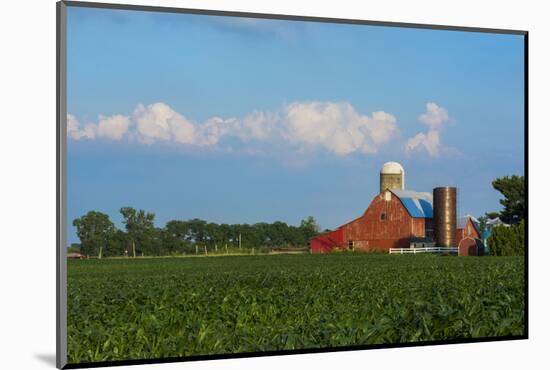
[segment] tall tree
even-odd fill
[[[117,229],[110,239],[108,248],[106,252],[106,256],[127,256],[130,246],[130,240],[128,234],[123,230]]]
[[[101,258],[103,250],[116,231],[114,225],[110,220],[108,215],[97,211],[89,211],[87,214],[74,220],[73,223],[77,230],[77,234],[81,242],[81,252],[87,255],[97,255]]]
[[[319,233],[320,228],[315,219],[313,216],[310,216],[305,219],[301,221],[300,228],[304,238],[303,243],[306,244],[308,243],[310,239]]]
[[[514,176],[506,176],[495,179],[492,183],[493,187],[503,195],[504,199],[501,199],[500,202],[504,208],[500,213],[500,218],[503,222],[511,224],[518,223],[525,218],[525,188],[524,177],[522,176],[512,175]]]
[[[164,248],[168,250],[169,253],[178,252],[184,252],[188,249],[190,244],[189,239],[189,226],[186,221],[172,220],[167,223],[164,229],[163,236],[163,240]]]
[[[204,245],[208,239],[207,230],[207,222],[203,220],[197,219],[187,220],[188,232],[188,238],[194,242],[195,244],[199,244]]]
[[[150,250],[155,242],[156,232],[154,225],[154,220],[155,214],[147,212],[143,210],[137,210],[131,207],[123,207],[119,210],[123,217],[123,222],[125,225],[132,247],[132,253],[134,257],[140,252],[143,254],[151,254],[152,250]]]

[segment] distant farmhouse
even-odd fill
[[[85,255],[79,252],[70,252],[72,253],[67,253],[67,258],[70,259],[85,259],[89,258]]]
[[[484,254],[478,220],[469,215],[456,219],[456,187],[440,187],[433,189],[433,193],[405,190],[405,171],[399,163],[389,162],[384,164],[380,172],[380,193],[376,195],[363,215],[339,227],[333,231],[321,234],[309,240],[311,253],[327,253],[338,250],[394,252],[407,253],[419,251],[451,251],[461,256],[475,256]]]

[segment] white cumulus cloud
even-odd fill
[[[97,130],[96,125],[92,124],[86,125],[85,127],[81,128],[80,122],[72,115],[68,113],[67,120],[67,135],[71,138],[75,140],[88,139],[94,139],[96,136],[96,132]]]
[[[424,133],[419,133],[413,137],[408,139],[405,148],[405,152],[409,154],[415,151],[425,151],[430,157],[437,157],[440,155],[441,141],[441,131],[445,123],[449,121],[449,115],[446,109],[433,102],[426,103],[426,112],[417,117],[419,121],[428,127],[428,131]]]
[[[145,106],[139,104],[134,111],[133,115],[133,119],[136,125],[136,134],[139,141],[146,144],[151,144],[157,141],[172,141],[183,144],[192,144],[195,139],[195,125],[185,117],[171,108],[171,107],[164,103],[160,102]]]
[[[440,136],[439,131],[431,130],[426,133],[420,133],[411,138],[407,142],[406,147],[406,151],[409,153],[417,149],[422,149],[426,151],[431,157],[435,157],[439,156],[440,140]]]
[[[100,115],[97,123],[91,123],[82,127],[79,121],[73,115],[69,114],[67,116],[67,136],[75,140],[94,139],[101,137],[103,137],[114,140],[120,140],[128,131],[130,123],[129,117],[121,115],[105,116]]]
[[[239,123],[238,132],[238,136],[244,141],[255,140],[266,140],[271,137],[280,135],[280,114],[276,112],[254,112],[244,117],[245,118]]]
[[[130,123],[130,117],[122,115],[104,116],[100,115],[99,120],[97,124],[97,129],[95,129],[99,137],[104,137],[109,138],[115,140],[120,140],[128,131]]]
[[[212,117],[203,124],[198,127],[198,135],[197,140],[195,144],[203,146],[216,146],[223,137],[228,136],[234,135],[238,129],[238,120],[234,118],[225,119],[218,117]]]
[[[131,115],[99,116],[99,121],[82,128],[74,116],[68,115],[68,136],[74,140],[105,138],[116,140],[124,138],[146,144],[153,144],[159,142],[169,142],[200,147],[222,147],[224,138],[232,138],[241,141],[244,151],[248,142],[268,142],[287,146],[296,150],[308,150],[323,149],[338,155],[348,155],[352,153],[374,153],[393,138],[397,132],[396,118],[391,114],[380,111],[367,115],[360,114],[347,102],[313,102],[294,102],[275,112],[266,112],[256,111],[242,117],[223,118],[214,116],[201,123],[193,122],[163,102],[146,105],[139,104]]]
[[[419,121],[425,124],[431,129],[436,130],[441,128],[443,124],[449,120],[449,116],[447,110],[433,102],[426,103],[426,112],[419,116]]]
[[[285,136],[289,142],[302,146],[307,146],[311,147],[320,146],[338,155],[347,155],[354,152],[371,153],[377,152],[380,146],[390,140],[397,131],[396,120],[393,115],[383,112],[374,112],[371,117],[357,113],[351,104],[347,103],[318,102],[292,103],[285,110]]]

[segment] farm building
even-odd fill
[[[458,243],[458,256],[476,256],[484,254],[484,246],[479,226],[479,222],[475,217],[468,215],[457,219],[456,239]]]
[[[70,259],[86,259],[87,257],[87,256],[79,252],[70,252],[72,253],[67,253],[67,258]]]
[[[380,193],[374,197],[363,215],[331,231],[318,235],[310,240],[310,252],[315,253],[326,253],[336,250],[377,251],[386,252],[393,248],[424,248],[437,245],[447,247],[459,247],[458,255],[482,255],[479,245],[480,234],[477,220],[470,215],[456,220],[456,188],[435,188],[434,192],[439,198],[434,211],[434,198],[432,193],[405,190],[404,171],[402,166],[395,162],[387,162],[380,171]]]

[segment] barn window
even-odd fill
[[[380,220],[385,220],[386,218],[386,213],[381,213],[380,216]]]
[[[354,248],[354,242],[353,240],[349,240],[348,243],[348,248],[349,250],[353,250]]]

